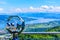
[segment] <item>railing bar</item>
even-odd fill
[[[60,34],[60,32],[22,32],[22,34]]]

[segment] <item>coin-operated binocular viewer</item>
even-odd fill
[[[10,16],[7,21],[7,25],[6,28],[10,34],[11,33],[13,36],[12,40],[19,40],[18,35],[24,30],[25,23],[24,20],[21,17],[18,17],[18,16]],[[14,20],[14,22],[13,22],[13,17],[15,19],[15,18],[18,18],[18,19]],[[18,22],[16,20],[18,20]],[[20,24],[19,23],[20,22]],[[16,23],[15,22],[16,22]],[[14,24],[15,23],[15,24]]]

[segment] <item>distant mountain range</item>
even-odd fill
[[[20,15],[18,16],[30,17],[34,17],[41,18],[39,17],[47,18],[58,19],[60,19],[60,13],[21,13],[17,15]]]
[[[25,24],[31,25],[29,24],[33,25],[32,24],[34,25],[35,24],[41,24],[45,25],[45,28],[47,24],[47,26],[50,25],[51,27],[55,26],[60,25],[60,14],[56,13],[21,13],[17,15],[21,17],[25,20]],[[0,29],[5,28],[8,17],[12,15],[0,15],[0,24],[1,28]]]

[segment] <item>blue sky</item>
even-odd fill
[[[22,12],[60,12],[60,0],[0,0],[0,13],[9,13]]]

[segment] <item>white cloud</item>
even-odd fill
[[[46,6],[40,6],[40,11],[45,12],[60,12],[60,6],[48,6],[44,5]]]
[[[18,12],[16,13],[21,12],[23,11],[19,8],[13,8],[9,9],[7,13],[13,13]]]
[[[32,6],[28,7],[30,8],[27,8],[26,12],[38,12],[39,10],[39,8],[36,8]]]
[[[51,6],[43,5],[39,7],[35,7],[31,6],[28,8],[12,8],[8,10],[8,13],[13,13],[18,12],[16,13],[23,12],[60,12],[60,6]],[[0,10],[2,10],[1,8]]]
[[[32,10],[35,8],[31,6],[30,5],[29,9]]]
[[[19,8],[16,8],[15,11],[17,12],[21,12],[23,11]]]
[[[30,7],[30,11],[37,12],[60,12],[60,6],[51,6],[43,5],[39,7],[38,8]]]
[[[0,7],[0,11],[3,11],[5,9],[1,8]]]
[[[25,12],[60,12],[60,6],[51,6],[43,5],[39,7],[35,7],[31,6],[28,8],[11,8],[5,11],[7,12],[4,13],[10,13],[10,14],[14,13]],[[0,8],[0,13],[3,13],[5,10],[6,9]]]
[[[6,16],[7,15],[16,15],[16,14],[21,12],[23,11],[19,8],[11,8],[5,11]]]
[[[42,5],[44,6],[40,6],[40,8],[45,9],[46,9],[50,8],[46,5]]]

